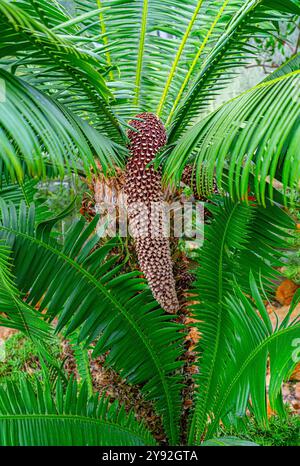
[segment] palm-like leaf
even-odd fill
[[[5,101],[0,104],[1,149],[0,153],[2,170],[9,173],[12,179],[22,180],[24,170],[31,175],[43,177],[48,173],[47,165],[51,159],[52,176],[58,175],[63,176],[68,171],[77,171],[81,168],[88,173],[93,166],[96,171],[94,154],[97,156],[105,172],[116,163],[120,163],[122,159],[122,151],[113,143],[98,132],[86,122],[73,115],[68,110],[20,79],[0,69],[0,77],[5,83]]]
[[[59,27],[64,24],[70,20],[70,16],[61,4],[56,0],[51,0],[51,2],[44,0],[13,0],[17,7],[23,10],[32,18],[43,23],[46,27],[51,28]],[[76,32],[76,29],[68,27],[68,32]]]
[[[132,411],[126,414],[124,407],[120,408],[117,403],[110,405],[108,399],[103,398],[99,399],[97,394],[90,398],[85,384],[78,390],[76,381],[71,379],[64,391],[59,379],[54,394],[50,389],[48,382],[42,385],[37,379],[34,384],[29,380],[23,379],[19,385],[10,383],[5,386],[0,386],[0,445],[5,446],[19,445],[24,446],[64,446],[135,445],[155,445],[155,441],[143,424],[137,422]]]
[[[300,69],[300,52],[294,55],[290,58],[273,72],[265,78],[264,82],[268,82],[267,81],[276,79],[289,74],[290,73],[297,71]]]
[[[236,419],[245,415],[248,400],[251,399],[250,408],[260,424],[267,425],[268,421],[267,408],[267,394],[266,383],[267,361],[270,360],[270,374],[269,397],[271,408],[279,414],[285,416],[281,390],[283,381],[287,380],[298,362],[292,358],[294,348],[293,343],[300,334],[300,315],[292,323],[289,316],[300,298],[299,294],[292,304],[289,314],[279,327],[273,330],[270,318],[259,295],[257,286],[251,274],[249,275],[254,303],[244,295],[236,285],[234,294],[226,299],[226,304],[230,320],[234,330],[233,334],[228,336],[227,344],[230,345],[231,356],[228,360],[213,408],[215,418],[208,428],[207,436],[211,436],[217,427],[220,417],[227,416],[230,411]]]
[[[249,271],[251,270],[256,282],[261,284],[263,288],[261,292],[264,290],[268,295],[272,295],[274,291],[274,284],[280,279],[281,275],[278,270],[286,257],[286,252],[289,247],[287,240],[291,237],[290,232],[295,230],[295,224],[292,218],[285,212],[277,206],[271,206],[268,202],[267,209],[260,206],[252,206],[249,213],[249,220],[246,231],[247,237],[242,249],[236,258],[235,265],[233,272],[238,278],[240,287],[245,292],[251,294],[249,286]]]
[[[300,8],[295,2],[288,0],[283,3],[281,0],[247,0],[232,19],[226,30],[203,63],[193,85],[179,107],[177,108],[172,120],[172,125],[169,137],[170,142],[174,142],[181,135],[186,132],[190,124],[200,115],[210,102],[212,97],[227,83],[235,69],[245,63],[251,52],[251,48],[248,43],[250,38],[254,35],[263,35],[275,30],[272,22],[283,18],[285,14],[300,14]],[[268,24],[263,27],[264,21]],[[260,28],[257,23],[261,24]]]
[[[203,116],[208,104],[255,50],[249,44],[250,37],[274,34],[276,22],[300,11],[295,0],[232,0],[193,0],[189,2],[174,0],[94,0],[72,2],[76,16],[72,17],[55,1],[20,0],[16,1],[0,0],[0,21],[2,36],[0,47],[1,75],[7,86],[7,101],[0,103],[1,159],[1,178],[22,180],[23,174],[45,177],[50,161],[53,174],[63,176],[66,170],[89,172],[97,155],[105,172],[121,161],[118,143],[127,143],[121,125],[140,110],[156,111],[169,126],[169,148],[174,150],[166,165],[166,179],[179,182],[185,164],[193,161],[199,189],[204,178],[211,185],[216,167],[218,183],[235,199],[247,200],[249,183],[256,196],[255,203],[267,205],[269,214],[256,205],[251,206],[227,199],[218,208],[211,206],[216,218],[208,228],[195,288],[199,304],[193,306],[202,336],[199,345],[201,371],[196,383],[199,388],[190,427],[190,443],[214,434],[220,419],[227,422],[244,414],[251,395],[251,408],[260,422],[266,422],[265,374],[267,357],[271,360],[270,405],[282,412],[280,385],[293,366],[290,356],[292,340],[299,331],[299,324],[292,326],[287,318],[274,332],[259,293],[270,292],[276,273],[271,266],[280,266],[280,254],[273,249],[284,247],[287,228],[293,228],[292,221],[276,206],[270,207],[269,200],[274,198],[273,180],[281,180],[284,194],[296,187],[300,175],[299,142],[299,57],[295,57],[259,85],[219,108],[189,130],[196,118]],[[41,335],[44,323],[31,315],[37,302],[49,321],[58,316],[57,331],[63,330],[82,346],[95,341],[94,356],[108,351],[107,362],[132,383],[143,383],[143,393],[154,402],[171,443],[177,443],[179,438],[180,392],[180,325],[176,324],[158,308],[138,272],[119,274],[123,266],[109,250],[117,245],[114,240],[101,247],[96,232],[97,218],[87,226],[82,218],[72,226],[61,246],[51,233],[55,218],[39,223],[32,207],[8,205],[1,200],[0,224],[0,268],[2,287],[0,302],[18,329],[26,328],[26,312],[29,316],[30,331]],[[71,382],[65,395],[58,384],[56,402],[47,388],[35,394],[26,383],[19,389],[9,387],[0,393],[0,420],[3,424],[1,442],[15,445],[17,436],[29,436],[29,444],[56,444],[60,440],[50,433],[58,427],[69,431],[62,441],[67,444],[123,443],[127,444],[152,442],[147,433],[129,418],[103,407],[106,403],[92,404],[98,414],[90,420],[85,384],[77,397],[77,387]],[[15,280],[9,275],[8,252],[10,250]],[[259,317],[244,293],[252,296],[260,313]],[[31,202],[21,184],[26,204]],[[12,196],[8,189],[2,197],[6,200]],[[18,289],[26,296],[26,302],[21,301]],[[257,380],[253,377],[254,366],[258,373]],[[212,419],[206,433],[208,415]],[[20,191],[11,201],[22,197]],[[278,344],[286,345],[281,353]]]
[[[117,100],[116,109],[119,115],[127,118],[142,110],[163,112],[163,117],[167,116],[173,101],[199,49],[203,44],[208,51],[215,42],[216,34],[223,32],[228,19],[243,2],[236,0],[232,2],[216,0],[192,0],[188,2],[175,0],[169,0],[165,2],[136,0],[117,1],[97,0],[91,0],[84,2],[74,0],[75,10],[77,14],[87,13],[98,7],[104,8],[99,15],[99,22],[92,17],[82,22],[82,31],[81,36],[94,37],[94,43],[98,44],[95,50],[104,50],[108,65],[116,67],[108,73],[108,77]],[[194,64],[193,68],[198,69],[198,65]]]
[[[0,196],[5,202],[9,203],[9,202],[13,203],[17,207],[20,205],[21,201],[25,201],[28,206],[34,202],[34,197],[38,190],[37,191],[38,180],[34,179],[26,179],[23,183],[19,184],[17,183],[13,183],[3,175],[0,184]]]
[[[240,199],[247,199],[251,173],[255,176],[254,190],[256,198],[259,203],[265,204],[267,196],[272,199],[274,190],[273,183],[276,178],[282,181],[284,191],[287,195],[289,188],[296,189],[300,175],[299,137],[300,97],[299,99],[300,72],[298,68],[297,70],[263,82],[224,105],[197,124],[180,139],[166,165],[166,179],[179,181],[184,165],[192,161],[195,165],[195,175],[200,189],[201,183],[201,171],[204,165],[206,175],[211,184],[216,169],[217,183],[221,187],[225,180],[231,196],[236,196]],[[298,57],[293,63],[297,67]],[[290,61],[288,67],[292,65]]]
[[[275,226],[278,218],[280,227],[291,228],[292,223],[287,216],[282,214],[281,210],[277,207],[273,210],[272,215],[263,215],[263,210],[257,207],[252,207],[225,199],[224,204],[218,209],[213,209],[215,217],[211,225],[207,226],[204,245],[199,254],[200,267],[197,272],[195,287],[196,296],[191,297],[199,303],[192,306],[194,316],[199,322],[198,326],[201,336],[198,349],[200,354],[200,373],[197,377],[198,390],[194,413],[192,418],[189,442],[193,442],[195,438],[199,440],[205,431],[207,416],[214,413],[215,399],[218,398],[219,386],[227,370],[228,359],[232,356],[231,341],[234,327],[229,317],[226,306],[226,300],[232,293],[234,278],[238,281],[244,292],[250,293],[248,277],[251,269],[255,270],[256,276],[262,275],[261,283],[266,284],[269,288],[276,273],[271,266],[278,263],[278,255],[270,245],[275,239],[277,248],[286,246],[285,239],[287,232]],[[252,244],[249,252],[249,244]]]
[[[24,292],[30,292],[27,301],[33,305],[40,300],[40,311],[47,309],[46,317],[52,318],[59,314],[57,332],[67,327],[67,333],[71,333],[81,325],[80,340],[97,341],[94,351],[94,355],[111,350],[106,361],[132,383],[145,383],[143,391],[150,399],[154,400],[158,411],[163,417],[164,425],[171,442],[176,443],[178,439],[180,394],[180,375],[174,375],[174,370],[180,367],[181,363],[177,361],[180,351],[178,340],[182,337],[178,330],[182,327],[170,321],[171,317],[163,312],[153,300],[149,291],[137,272],[119,275],[120,265],[114,266],[117,256],[103,262],[107,253],[116,243],[112,242],[90,254],[100,238],[94,232],[98,218],[87,226],[82,219],[75,223],[66,236],[63,249],[52,239],[49,233],[45,234],[45,227],[35,229],[33,206],[28,212],[24,205],[20,207],[19,219],[17,219],[15,207],[2,204],[1,214],[0,237],[12,248],[14,269],[18,288]]]
[[[73,334],[69,336],[69,343],[73,351],[75,361],[80,381],[86,383],[89,395],[92,395],[93,391],[92,376],[91,377],[90,362],[89,357],[88,350],[82,342],[80,343],[78,342],[79,330],[76,330]]]
[[[13,3],[1,0],[0,9],[3,20],[4,33],[2,38],[3,54],[7,56],[12,70],[16,70],[33,86],[45,91],[75,114],[85,118],[96,128],[102,130],[116,141],[124,141],[118,121],[108,104],[113,105],[121,118],[132,116],[139,110],[156,110],[165,118],[176,110],[169,139],[172,143],[202,109],[213,95],[225,85],[231,72],[242,63],[241,58],[249,55],[248,39],[254,34],[269,34],[275,31],[273,23],[286,15],[300,11],[297,5],[291,0],[283,4],[278,0],[249,0],[245,3],[237,1],[232,2],[216,0],[212,2],[197,0],[188,3],[171,0],[167,3],[142,1],[109,2],[104,1],[73,2],[75,17],[71,18],[54,0],[48,8],[44,1],[40,4],[34,0],[23,0]],[[195,82],[177,112],[178,105],[192,78]],[[103,75],[110,81],[109,86],[114,93],[113,99],[103,80]],[[216,37],[221,34],[220,40],[216,42]],[[176,22],[170,21],[171,17],[176,18]],[[17,60],[11,60],[11,56],[16,56]],[[261,28],[255,27],[259,21]]]
[[[84,104],[89,108],[90,112],[98,115],[97,126],[117,141],[122,140],[122,131],[117,120],[108,104],[108,99],[112,96],[104,81],[103,74],[106,70],[99,57],[74,46],[71,41],[57,34],[42,23],[34,19],[25,11],[12,2],[1,0],[0,5],[0,23],[3,34],[1,42],[0,53],[1,58],[16,56],[18,60],[15,65],[25,64],[28,57],[30,65],[36,65],[35,73],[40,74],[42,68],[47,67],[41,79],[51,81],[51,87],[56,81],[56,87],[60,87],[59,83],[64,83],[64,89],[69,86],[69,101],[72,96],[75,101],[72,110],[76,105],[76,101],[80,96],[84,97],[79,102],[81,109]]]

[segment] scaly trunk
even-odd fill
[[[161,174],[159,170],[155,170],[151,163],[157,153],[166,143],[166,133],[163,125],[155,115],[148,113],[143,113],[136,116],[142,120],[133,120],[129,124],[138,131],[128,130],[129,146],[131,156],[127,164],[125,180],[125,192],[127,196],[127,205],[130,229],[135,242],[135,246],[140,266],[148,282],[154,297],[167,312],[175,313],[179,307],[174,281],[169,239],[164,233],[165,225],[163,215],[158,215],[156,208],[164,204],[164,199],[161,184]]]

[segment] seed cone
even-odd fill
[[[136,116],[141,120],[131,120],[130,125],[138,131],[128,130],[128,137],[130,141],[129,148],[131,156],[127,164],[125,178],[125,191],[127,198],[127,205],[130,229],[135,242],[135,246],[140,266],[148,282],[154,297],[167,312],[173,313],[177,311],[179,307],[175,287],[169,241],[165,231],[166,223],[163,213],[159,215],[157,209],[163,206],[164,199],[161,187],[161,174],[159,170],[155,170],[153,165],[148,166],[158,151],[166,144],[166,133],[163,125],[155,115],[148,113],[143,113]]]

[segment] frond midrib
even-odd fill
[[[106,33],[106,25],[104,19],[103,11],[99,11],[99,20],[101,32],[103,36],[103,43],[106,48],[108,44],[108,39]],[[112,67],[112,62],[110,52],[108,49],[105,52],[106,59],[108,66]],[[97,1],[97,5],[99,9],[103,9],[102,2],[102,0],[95,0]],[[114,79],[114,75],[112,70],[109,71],[109,76],[112,81]]]
[[[181,98],[183,93],[186,88],[187,84],[188,84],[194,69],[201,55],[205,48],[207,43],[215,28],[229,1],[230,0],[225,0],[216,17],[205,37],[198,51],[195,56],[193,61],[182,83],[175,99],[173,105],[169,114],[166,123],[166,127],[171,121],[172,117],[180,103]]]
[[[171,125],[170,134],[170,139],[173,143],[177,136],[181,137],[184,127],[190,123],[188,116],[186,121],[186,116],[189,112],[189,100],[194,100],[193,95],[205,75],[209,74],[209,69],[214,69],[215,59],[219,56],[221,60],[228,49],[230,49],[227,42],[234,42],[236,37],[240,32],[240,26],[245,23],[247,24],[247,20],[248,16],[256,12],[257,10],[263,2],[263,0],[248,0],[240,9],[236,14],[212,51],[209,57],[205,61],[196,81],[194,85],[187,94],[183,100],[182,105],[178,106],[174,115],[174,126]],[[223,46],[226,45],[226,50]],[[221,49],[220,51],[220,45],[221,43]]]
[[[145,40],[147,26],[148,8],[149,4],[149,0],[143,0],[142,16],[141,23],[140,41],[139,46],[137,60],[136,74],[135,83],[136,88],[135,91],[134,103],[137,105],[139,103],[140,93],[140,87],[142,75],[143,55],[144,54]]]
[[[97,107],[101,109],[112,126],[120,139],[122,143],[124,139],[123,131],[119,121],[115,115],[110,105],[108,105],[104,98],[102,100],[97,90],[95,93],[95,88],[81,72],[80,69],[74,68],[66,60],[62,65],[60,63],[61,68],[77,82],[79,86],[81,86],[89,97],[89,98]],[[19,24],[16,26],[13,21],[8,21],[13,30],[19,33],[35,46],[39,43],[34,34],[39,30],[38,26],[42,26],[33,17],[30,20],[33,26],[37,24],[37,29],[33,31],[31,28],[26,29],[23,24]],[[51,47],[44,47],[44,52],[56,62],[57,58],[55,51],[51,50]],[[50,36],[53,41],[57,35],[50,29],[47,32],[49,38]],[[65,46],[69,47],[73,45],[66,42]],[[99,78],[103,79],[102,75],[99,75]],[[55,46],[59,49],[59,45]],[[61,63],[61,59],[57,61]],[[7,19],[7,16],[3,16]]]
[[[276,78],[268,81],[263,81],[248,89],[244,91],[238,95],[224,102],[206,116],[200,122],[195,124],[202,124],[207,120],[208,120],[218,113],[221,109],[242,98],[242,97],[262,88],[267,88],[273,86],[279,82],[287,80],[294,76],[300,75],[300,70],[296,70]],[[184,138],[185,136],[184,134],[180,139]]]
[[[183,51],[189,37],[194,24],[196,20],[198,14],[204,0],[198,0],[195,10],[190,21],[184,34],[181,42],[178,49],[165,85],[162,94],[161,99],[158,105],[157,111],[157,115],[160,116],[162,110],[164,105],[174,76]]]

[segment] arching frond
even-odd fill
[[[100,400],[97,394],[91,397],[88,396],[87,388],[84,383],[79,390],[75,380],[71,379],[64,391],[59,379],[56,385],[56,391],[52,392],[47,381],[43,384],[35,379],[34,383],[24,378],[19,384],[9,383],[0,386],[0,446],[90,446],[155,445],[156,443],[152,436],[143,424],[137,421],[132,411],[127,414],[123,406],[119,407],[118,403],[109,404],[109,400],[103,396]]]
[[[194,413],[192,417],[189,438],[190,443],[202,437],[206,430],[207,418],[214,415],[220,388],[227,370],[228,360],[232,357],[231,340],[237,338],[234,331],[235,327],[229,317],[226,301],[235,288],[234,281],[238,282],[243,292],[252,294],[249,285],[249,274],[252,269],[259,283],[259,291],[264,293],[264,286],[270,292],[277,272],[271,267],[278,264],[281,254],[275,250],[286,247],[287,229],[293,228],[293,223],[288,216],[277,207],[273,208],[272,214],[261,208],[231,201],[227,198],[217,208],[213,207],[214,221],[206,227],[204,244],[198,255],[199,265],[197,271],[192,300],[199,303],[191,305],[193,315],[199,322],[197,326],[201,336],[198,346],[200,374],[196,376],[197,389]]]
[[[254,184],[253,188],[257,201],[264,205],[267,197],[273,199],[274,188],[273,183],[276,179],[282,183],[283,193],[288,194],[290,190],[297,189],[300,176],[299,129],[300,107],[300,71],[297,70],[271,80],[265,81],[225,104],[196,125],[181,138],[166,163],[165,172],[165,179],[178,182],[185,164],[192,161],[195,165],[195,174],[199,188],[201,173],[204,167],[211,184],[216,170],[217,185],[221,188],[225,180],[231,196],[247,200],[250,176],[254,175]]]
[[[51,28],[59,27],[60,25],[65,23],[70,20],[70,16],[60,2],[56,0],[14,0],[14,2],[19,8],[23,10],[31,17],[43,23],[46,27]],[[70,33],[73,29],[69,29]]]
[[[7,203],[11,202],[18,207],[23,199],[28,206],[33,202],[33,200],[35,195],[37,191],[36,187],[39,181],[32,179],[28,179],[22,184],[8,182],[3,175],[0,184],[0,197]]]
[[[183,364],[178,359],[180,352],[178,341],[182,336],[179,332],[181,326],[170,321],[171,317],[164,314],[152,297],[139,272],[119,275],[122,265],[114,265],[119,256],[115,256],[104,262],[107,253],[115,244],[114,240],[91,253],[100,238],[94,231],[98,220],[97,216],[88,226],[82,219],[75,223],[66,236],[63,249],[49,234],[45,235],[39,228],[35,229],[33,206],[28,211],[23,204],[20,208],[18,220],[14,206],[8,207],[2,203],[1,212],[0,237],[12,248],[12,257],[17,286],[21,290],[28,293],[27,302],[34,306],[38,301],[41,310],[47,310],[45,317],[59,316],[57,331],[66,329],[69,335],[81,325],[80,340],[90,342],[96,340],[94,355],[102,354],[110,350],[106,362],[117,370],[132,383],[144,383],[143,391],[149,399],[154,400],[158,412],[162,415],[165,429],[172,443],[177,443],[179,428],[181,376],[173,372]]]
[[[225,300],[231,323],[234,329],[232,337],[228,339],[227,343],[231,350],[231,357],[227,362],[226,369],[213,408],[215,417],[208,429],[207,436],[210,437],[217,428],[220,417],[226,417],[230,412],[236,420],[245,414],[248,400],[251,400],[249,406],[259,424],[264,426],[268,425],[266,375],[268,357],[270,361],[270,383],[268,393],[271,408],[281,416],[286,416],[284,408],[281,389],[282,383],[288,379],[297,364],[297,359],[293,358],[294,343],[300,334],[300,314],[293,322],[290,318],[291,313],[300,299],[299,293],[292,305],[286,319],[273,331],[271,320],[259,295],[257,285],[250,273],[251,295],[254,299],[254,302],[245,296],[236,284],[234,293]]]
[[[72,349],[79,377],[80,383],[85,383],[87,387],[88,393],[91,396],[93,392],[93,384],[90,365],[88,350],[85,346],[83,342],[79,343],[78,340],[79,334],[79,330],[76,330],[73,334],[69,335],[68,341]]]
[[[172,119],[169,140],[173,143],[178,137],[186,132],[188,128],[203,111],[211,101],[211,98],[222,89],[235,71],[247,62],[248,57],[252,55],[254,49],[248,42],[252,36],[269,34],[273,31],[275,34],[274,21],[283,20],[291,14],[300,14],[300,8],[295,1],[289,0],[283,2],[280,0],[247,0],[233,18],[213,49],[202,64],[194,83],[179,107],[176,110]]]
[[[265,82],[279,78],[299,70],[300,68],[300,52],[295,55],[294,55],[285,62],[273,72],[267,76],[264,80],[264,82]]]
[[[114,164],[120,164],[122,159],[122,150],[116,145],[85,122],[74,115],[66,108],[40,92],[22,80],[0,69],[0,76],[4,89],[4,98],[0,105],[0,128],[1,136],[0,151],[1,173],[6,170],[13,180],[22,180],[24,171],[23,167],[25,163],[27,173],[44,178],[47,173],[47,164],[51,163],[54,175],[64,176],[66,172],[82,170],[89,174],[92,166],[96,172],[97,168],[95,160],[97,157],[105,173],[109,169],[113,169]]]
[[[201,342],[198,349],[201,357],[201,371],[197,379],[197,384],[199,388],[196,393],[195,409],[192,417],[189,438],[189,444],[194,443],[195,437],[199,438],[204,433],[207,420],[207,415],[211,412],[210,408],[217,389],[216,380],[216,373],[223,370],[224,359],[224,338],[225,330],[228,330],[228,321],[224,308],[224,298],[230,289],[230,281],[232,274],[232,264],[229,251],[242,249],[247,239],[247,225],[251,214],[247,206],[240,204],[233,205],[226,200],[224,207],[216,217],[211,227],[207,228],[205,232],[205,241],[199,257],[200,263],[194,285],[197,295],[192,298],[201,301],[193,306],[193,316],[201,322]]]
[[[13,67],[24,65],[28,60],[31,66],[35,66],[34,73],[40,76],[43,81],[51,82],[52,92],[60,88],[60,83],[64,83],[62,92],[69,87],[69,99],[73,100],[72,110],[83,105],[98,116],[97,126],[116,141],[122,141],[122,131],[118,121],[108,104],[108,100],[113,97],[105,83],[103,75],[107,67],[102,63],[100,57],[76,46],[67,38],[57,34],[42,23],[33,18],[25,11],[12,2],[0,0],[0,23],[2,34],[0,49],[0,57],[16,57],[18,61],[13,63]],[[22,74],[28,74],[25,69]]]
[[[203,0],[198,0],[193,13],[181,41],[176,54],[169,73],[167,79],[158,107],[157,111],[158,115],[160,115],[165,104],[174,79],[178,71],[178,67],[181,61],[182,55],[186,53],[185,48],[188,43],[194,27],[195,25],[199,27],[198,21],[196,20],[200,17],[202,6],[204,10],[204,8],[207,6]],[[219,20],[228,4],[228,0],[225,0],[223,4],[220,8],[218,7],[216,18],[213,24],[214,28],[216,25],[218,20]],[[193,68],[195,59],[199,60],[200,53],[197,52],[196,56],[187,73],[186,74],[185,79],[188,78],[191,72],[191,68]],[[199,49],[200,52],[207,43],[208,39],[208,34],[211,35],[212,33],[211,29],[210,29]],[[212,11],[215,5],[215,2],[211,2],[210,8],[213,8],[210,12],[212,15]]]

